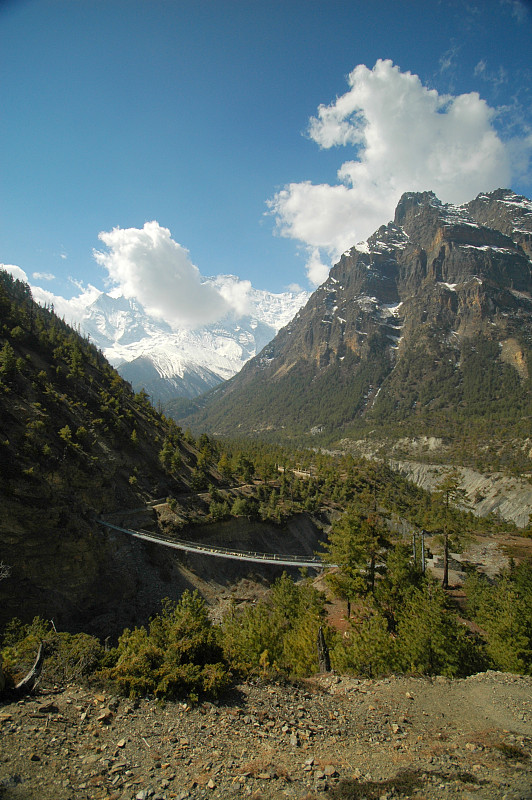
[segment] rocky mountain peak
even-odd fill
[[[527,405],[525,384],[532,369],[532,264],[526,247],[532,236],[532,203],[506,190],[499,190],[461,206],[441,202],[433,192],[407,193],[400,198],[393,221],[380,227],[367,241],[348,249],[294,320],[225,388],[221,388],[206,405],[200,425],[221,433],[230,432],[236,417],[241,431],[331,429],[367,416],[403,417],[429,409],[460,403],[476,405],[476,396],[463,369],[468,364],[494,378],[481,392],[502,405],[502,394],[515,384],[515,394]]]
[[[467,204],[468,211],[479,223],[497,230],[509,237],[521,248],[528,258],[532,258],[532,202],[527,198],[507,189],[498,189],[492,192],[478,195],[474,200]]]

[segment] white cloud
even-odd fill
[[[33,272],[31,277],[35,280],[40,280],[51,281],[55,279],[55,277],[53,274],[49,273]]]
[[[327,279],[330,267],[322,263],[319,247],[314,247],[312,248],[308,248],[308,257],[306,266],[308,279],[312,286],[319,286]]]
[[[252,290],[252,283],[248,280],[241,280],[237,277],[232,275],[220,275],[208,280],[212,284],[224,299],[232,312],[238,317],[247,315],[250,311],[250,293]]]
[[[524,139],[507,144],[500,139],[492,124],[496,113],[476,92],[456,96],[444,95],[423,86],[418,76],[402,71],[389,60],[378,60],[372,70],[360,64],[348,76],[350,90],[329,105],[319,105],[317,116],[310,119],[309,136],[322,148],[341,146],[353,148],[354,159],[343,162],[338,171],[338,183],[314,185],[309,181],[288,184],[269,201],[270,210],[276,217],[278,232],[283,236],[296,239],[311,249],[307,268],[311,281],[319,277],[318,262],[325,257],[334,262],[342,252],[392,218],[395,207],[403,191],[433,190],[442,201],[460,203],[470,200],[480,192],[509,185],[513,173],[527,162],[526,153],[530,153],[530,143]]]
[[[297,283],[291,283],[286,287],[287,291],[288,291],[292,293],[297,294],[304,292],[304,289]]]
[[[123,229],[116,227],[112,231],[99,233],[99,238],[108,247],[109,253],[95,251],[94,255],[97,262],[106,268],[112,284],[119,287],[126,298],[136,298],[150,315],[158,319],[163,319],[174,327],[198,327],[221,318],[232,309],[231,297],[227,298],[210,283],[204,282],[198,269],[190,260],[189,252],[171,238],[170,231],[154,221],[146,223],[142,229],[133,228]]]
[[[16,265],[0,264],[0,269],[5,271],[12,275],[16,279],[28,283],[28,279],[27,275],[24,270],[17,266]]]
[[[102,292],[91,285],[84,287],[80,284],[76,284],[80,290],[80,294],[76,297],[68,299],[37,286],[31,285],[26,272],[17,266],[0,264],[0,268],[10,273],[15,278],[29,284],[34,301],[42,305],[53,306],[55,313],[69,324],[77,324],[82,322],[85,310]],[[31,273],[34,279],[42,278],[47,276],[40,273]]]
[[[524,3],[520,0],[503,0],[503,3],[509,6],[511,13],[519,24],[523,23],[526,19],[527,15],[527,9]]]
[[[71,325],[82,324],[85,317],[86,309],[103,293],[92,285],[85,287],[80,286],[80,295],[68,299],[37,286],[31,286],[32,295],[35,301],[42,305],[53,306],[55,312],[60,318],[64,318],[67,323]]]
[[[489,70],[488,65],[485,59],[481,59],[474,68],[474,75],[491,84],[496,91],[502,86],[508,82],[508,77],[507,72],[501,64],[496,71]]]

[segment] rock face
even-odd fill
[[[501,413],[506,402],[514,415],[530,411],[530,369],[532,306],[531,248],[532,234],[532,202],[507,190],[498,190],[459,207],[441,203],[432,192],[404,194],[397,207],[394,220],[381,228],[366,241],[345,252],[328,277],[290,323],[236,377],[210,394],[196,416],[186,421],[222,434],[238,428],[245,433],[291,430],[301,434],[324,430],[335,431],[357,419],[400,420],[453,408],[467,414]]]

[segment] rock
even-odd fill
[[[44,714],[51,713],[56,713],[60,712],[58,706],[54,703],[49,703],[38,707],[38,713]]]
[[[97,717],[97,721],[102,725],[106,725],[110,723],[113,717],[113,712],[108,708],[104,708],[101,712]]]
[[[392,731],[392,733],[396,734],[400,734],[402,731],[401,727],[397,724],[396,723],[392,723],[391,727]]]

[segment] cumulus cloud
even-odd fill
[[[80,294],[69,299],[51,292],[38,286],[31,285],[26,272],[18,266],[0,264],[0,268],[10,273],[13,277],[30,285],[32,295],[37,304],[53,306],[55,312],[60,318],[64,318],[67,323],[74,324],[82,323],[87,307],[103,293],[92,285],[86,287],[76,282]],[[54,279],[51,275],[35,272],[31,274],[34,279]]]
[[[252,290],[252,283],[248,280],[241,280],[237,277],[232,275],[220,275],[209,280],[226,302],[229,307],[236,317],[244,316],[250,312],[250,293]]]
[[[313,247],[308,249],[308,257],[306,266],[308,278],[312,285],[317,286],[324,282],[327,279],[330,267],[322,263],[319,247]]]
[[[4,264],[0,264],[0,269],[5,271],[12,275],[16,279],[28,283],[28,278],[26,272],[19,267],[15,265]]]
[[[99,239],[108,247],[108,252],[94,251],[95,260],[107,269],[110,284],[120,288],[125,298],[136,298],[148,314],[157,319],[163,319],[174,327],[198,327],[221,318],[233,308],[230,296],[226,296],[211,283],[203,280],[199,270],[192,262],[188,251],[172,239],[169,230],[152,221],[145,224],[142,229],[133,228],[123,229],[116,227],[112,231],[99,233]]]
[[[68,299],[37,286],[32,286],[31,289],[35,301],[42,305],[53,306],[55,312],[60,318],[64,318],[67,323],[71,325],[83,324],[86,314],[87,309],[103,292],[90,284],[87,287],[77,284],[80,291],[79,295],[73,297]]]
[[[505,144],[492,126],[496,112],[475,92],[456,96],[444,95],[424,86],[417,75],[402,71],[389,60],[378,60],[372,70],[361,64],[348,75],[349,91],[329,105],[320,105],[316,116],[310,119],[308,134],[323,150],[340,146],[353,148],[354,159],[343,162],[337,173],[338,183],[317,185],[307,181],[287,185],[269,201],[270,210],[275,215],[278,232],[283,236],[297,240],[309,248],[308,275],[312,283],[321,279],[322,271],[317,266],[325,258],[333,263],[342,252],[392,218],[395,206],[403,191],[433,190],[443,202],[461,203],[470,200],[480,192],[509,185],[516,163],[514,153],[520,153],[520,164],[524,163],[523,150],[529,150],[529,142]]]
[[[33,272],[31,277],[35,280],[38,280],[51,281],[55,279],[55,276],[53,274],[49,273]]]

